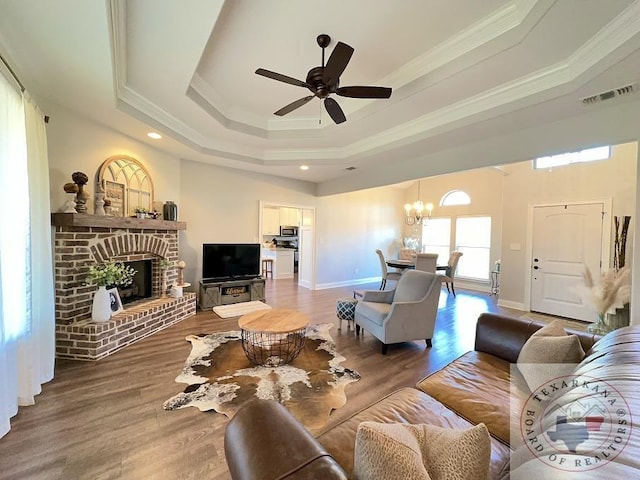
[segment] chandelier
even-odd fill
[[[420,199],[420,179],[418,185],[418,199],[412,204],[405,204],[404,208],[405,210],[405,216],[404,220],[407,225],[411,226],[420,224],[425,225],[431,217],[433,208],[433,204],[431,203],[424,204]]]

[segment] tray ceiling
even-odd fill
[[[29,90],[47,101],[52,101],[147,143],[146,132],[154,128],[165,136],[153,145],[181,158],[315,182],[320,195],[527,158],[507,158],[499,142],[555,122],[566,125],[572,117],[596,124],[613,107],[625,112],[639,99],[635,93],[585,107],[581,98],[640,81],[640,1],[625,0],[455,0],[403,0],[398,2],[285,0],[265,2],[234,0],[153,1],[13,0],[0,5],[0,53],[8,58]],[[348,122],[335,126],[317,98],[284,117],[273,116],[273,112],[310,92],[254,74],[259,67],[304,80],[309,69],[320,64],[322,53],[315,40],[320,32],[332,36],[327,57],[338,40],[356,49],[341,79],[341,85],[380,85],[394,88],[389,100],[366,100],[337,97]],[[553,141],[524,151],[520,155],[551,153],[563,143]],[[630,140],[633,132],[622,131],[619,138],[594,136],[593,142]],[[494,138],[493,155],[480,144]],[[311,167],[306,173],[297,168],[303,163]],[[512,144],[510,156],[519,154]],[[475,150],[477,158],[467,158]]]

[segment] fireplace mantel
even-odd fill
[[[53,226],[66,227],[96,227],[117,228],[150,230],[186,230],[186,222],[149,219],[140,219],[133,217],[120,217],[75,213],[51,213],[51,222]]]

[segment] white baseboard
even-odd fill
[[[515,309],[517,310],[526,311],[524,305],[524,303],[520,302],[516,302],[500,299],[499,298],[498,305],[498,306],[502,307]]]
[[[370,283],[381,282],[381,277],[368,277],[370,278],[365,278],[348,280],[339,282],[335,282],[320,284],[316,284],[315,290],[319,290],[327,289],[355,285],[366,284]]]
[[[458,288],[468,290],[476,291],[486,293],[490,293],[490,286],[483,283],[470,282],[466,282],[461,280],[454,280],[454,288]],[[443,281],[443,288],[447,288]]]

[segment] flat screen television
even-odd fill
[[[207,281],[254,278],[260,276],[260,266],[261,248],[260,244],[203,244],[203,252],[202,275],[203,281]]]

